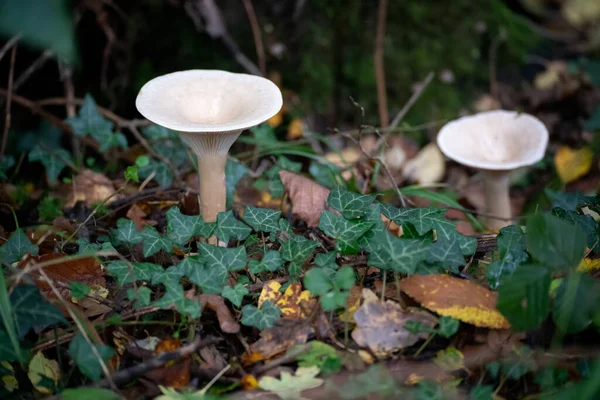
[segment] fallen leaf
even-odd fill
[[[259,297],[257,305],[259,309],[266,300],[271,301],[274,305],[282,295],[279,291],[281,284],[275,280],[272,280],[265,283],[262,289],[261,293]]]
[[[597,1],[581,0],[567,0],[562,8],[562,12],[565,18],[575,27],[582,28],[588,25],[597,24],[600,20],[600,5]]]
[[[173,388],[181,388],[189,385],[190,377],[190,372],[191,358],[187,356],[179,360],[170,362],[161,368],[163,384]],[[158,355],[164,352],[170,352],[179,349],[182,345],[179,339],[171,338],[167,338],[158,343],[155,350],[155,354]]]
[[[31,360],[28,367],[28,376],[34,388],[43,394],[49,395],[53,393],[58,384],[60,377],[60,367],[57,361],[45,358],[42,352],[38,352]]]
[[[438,351],[433,361],[440,369],[447,372],[451,372],[459,370],[465,368],[464,363],[464,355],[460,351],[453,347],[451,347]]]
[[[592,259],[585,257],[587,258],[582,259],[578,266],[577,270],[583,272],[591,272],[600,269],[600,259]]]
[[[258,388],[259,386],[255,376],[250,374],[242,377],[241,381],[243,389],[248,391],[249,390],[254,390]]]
[[[0,361],[0,368],[4,369],[4,375],[2,375],[1,380],[4,385],[4,387],[8,392],[12,392],[19,388],[19,383],[15,376],[15,372],[14,369],[10,363],[6,361]]]
[[[142,231],[148,222],[144,218],[148,215],[141,207],[136,204],[130,207],[126,214],[127,218],[133,221],[138,231]]]
[[[534,83],[535,88],[539,90],[547,90],[551,89],[555,86],[560,83],[561,77],[567,73],[567,64],[563,61],[554,61],[548,63],[545,70],[539,73],[535,76]]]
[[[388,145],[384,153],[384,159],[389,168],[393,171],[400,171],[407,162],[417,156],[419,149],[415,141],[410,138],[402,136],[393,136],[388,139]]]
[[[406,163],[403,170],[403,176],[413,182],[417,182],[423,185],[439,182],[443,178],[445,171],[445,164],[443,155],[435,143],[430,143],[424,147],[414,158]]]
[[[585,147],[575,150],[567,146],[561,146],[556,152],[554,156],[554,164],[558,174],[562,182],[567,183],[574,181],[588,173],[591,167],[593,159],[593,152],[589,147]]]
[[[67,196],[66,207],[73,207],[77,201],[82,201],[89,207],[96,202],[105,200],[115,193],[114,185],[111,180],[104,175],[88,169],[85,169],[74,178],[72,182],[72,192]],[[106,202],[108,204],[118,198],[118,196],[114,196]]]
[[[282,107],[277,113],[266,121],[267,124],[273,128],[275,128],[279,126],[283,121],[283,119],[284,111]]]
[[[289,319],[303,319],[308,318],[307,311],[309,312],[314,309],[314,306],[316,302],[308,290],[302,291],[302,284],[299,282],[294,282],[288,286],[288,287],[284,293],[275,304],[281,311],[281,317]]]
[[[279,380],[269,376],[262,377],[258,382],[261,389],[271,392],[275,394],[284,400],[296,400],[301,398],[300,395],[302,391],[318,387],[323,384],[323,380],[315,377],[320,373],[319,367],[313,366],[311,367],[301,367],[297,369],[294,375],[292,375],[286,371],[282,371]]]
[[[250,365],[260,361],[269,359],[279,354],[287,352],[287,350],[297,345],[305,344],[312,329],[305,321],[288,320],[282,319],[277,322],[275,327],[264,329],[260,334],[260,339],[249,346],[249,353],[245,353],[242,359],[243,365]]]
[[[76,229],[70,221],[69,219],[63,216],[58,216],[60,217],[55,218],[52,225],[58,232],[64,232],[70,235],[74,233]]]
[[[330,191],[326,188],[307,178],[291,172],[282,170],[278,173],[293,206],[292,210],[295,217],[306,222],[308,227],[318,227],[321,213],[326,207],[327,198]]]
[[[450,316],[463,322],[480,327],[499,329],[510,328],[509,323],[496,308],[497,293],[491,291],[470,281],[441,274],[431,275],[413,275],[401,281],[401,290],[420,303],[424,307],[444,316]]]
[[[377,356],[383,358],[398,350],[411,346],[421,339],[426,339],[429,334],[425,332],[414,334],[403,328],[408,321],[413,321],[433,328],[437,322],[437,318],[424,311],[418,310],[404,311],[397,303],[390,301],[380,302],[372,291],[364,289],[365,303],[353,314],[357,326],[352,333],[352,337],[360,347],[367,347]]]
[[[297,118],[293,120],[289,124],[288,128],[287,137],[288,140],[292,140],[301,138],[303,135],[303,124],[301,119]]]
[[[214,311],[217,315],[217,317],[221,330],[225,333],[230,333],[234,334],[240,332],[240,326],[233,317],[222,296],[210,294],[203,294],[197,297],[203,309],[207,308]]]
[[[339,317],[341,320],[350,323],[354,323],[354,314],[359,307],[361,302],[361,297],[362,291],[361,287],[355,285],[350,289],[350,293],[346,300],[346,309]]]

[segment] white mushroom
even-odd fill
[[[259,124],[276,114],[282,108],[282,96],[278,87],[268,79],[252,75],[215,70],[187,70],[168,74],[152,79],[143,86],[136,99],[136,107],[141,114],[152,122],[172,130],[179,132],[184,142],[188,144],[198,157],[201,214],[206,222],[214,222],[218,213],[225,211],[226,199],[225,166],[229,149],[241,132]]]
[[[547,128],[540,120],[531,115],[512,111],[494,110],[460,118],[446,124],[440,131],[437,138],[437,142],[440,149],[446,156],[461,164],[481,170],[484,174],[486,205],[488,214],[506,219],[504,220],[489,218],[487,224],[490,229],[497,230],[510,224],[512,216],[509,193],[510,179],[510,174],[512,170],[534,164],[543,158],[548,142],[549,136]]]

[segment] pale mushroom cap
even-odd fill
[[[218,132],[239,131],[258,125],[276,114],[282,108],[282,95],[278,87],[268,79],[252,75],[235,73],[217,70],[186,70],[163,75],[149,81],[141,89],[136,99],[136,107],[141,114],[154,123],[179,132]]]
[[[464,165],[485,170],[510,170],[534,164],[543,158],[548,143],[549,135],[547,128],[540,120],[531,115],[512,111],[494,110],[460,118],[444,125],[438,134],[437,141],[440,150],[448,157]]]

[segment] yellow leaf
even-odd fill
[[[288,127],[287,139],[292,140],[297,139],[303,136],[303,129],[302,120],[297,118],[291,121]]]
[[[584,258],[579,264],[577,270],[583,272],[589,272],[593,271],[598,270],[600,269],[600,259],[596,259]]]
[[[272,117],[267,120],[266,123],[273,128],[275,128],[282,124],[283,118],[283,110],[282,108],[279,112]]]
[[[14,369],[11,364],[5,361],[1,361],[0,364],[5,370],[10,371],[10,374],[5,375],[1,378],[5,388],[10,392],[12,392],[17,389],[19,388],[18,381],[15,377],[14,374]]]
[[[295,282],[290,284],[284,293],[275,304],[281,310],[282,318],[297,319],[303,319],[308,317],[304,311],[305,308],[309,308],[308,306],[313,298],[308,290],[301,291],[302,286],[299,282]]]
[[[55,387],[58,385],[60,374],[60,368],[58,362],[54,360],[50,360],[45,358],[42,352],[38,352],[30,361],[28,369],[28,376],[35,389],[44,394],[48,395],[54,393],[54,388],[48,386],[47,382],[52,381]]]
[[[258,382],[254,375],[246,375],[244,376],[243,376],[241,381],[242,383],[242,387],[246,390],[254,390],[258,388]]]
[[[263,288],[260,295],[258,302],[258,307],[260,308],[264,302],[268,300],[275,304],[279,299],[283,295],[279,291],[281,284],[274,280],[271,280],[266,283]]]
[[[565,183],[569,183],[578,179],[588,173],[591,167],[593,159],[593,153],[589,147],[584,147],[578,150],[574,150],[567,146],[561,146],[555,154],[554,159],[555,167],[560,178]]]
[[[451,372],[459,370],[464,368],[464,357],[462,353],[455,348],[451,347],[446,349],[438,351],[434,360],[434,363],[441,369],[447,372]]]

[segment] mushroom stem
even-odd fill
[[[484,171],[486,208],[486,212],[491,215],[505,219],[488,218],[486,222],[489,229],[496,231],[511,224],[510,218],[512,218],[509,190],[510,184],[510,176],[508,171]]]
[[[226,210],[226,192],[225,169],[227,158],[227,154],[205,155],[198,158],[199,180],[199,193],[201,213],[202,217],[205,222],[215,222],[217,214]]]

